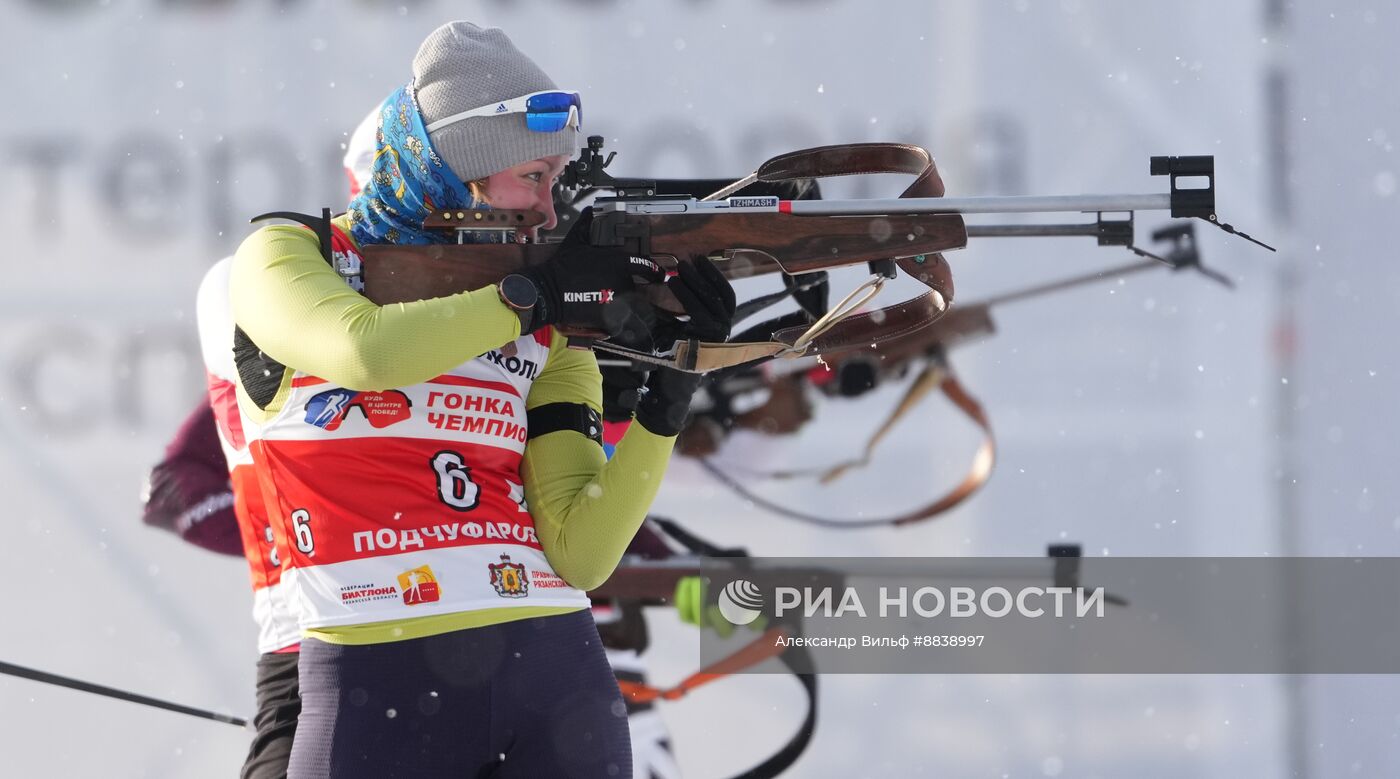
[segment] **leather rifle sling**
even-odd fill
[[[979,402],[967,391],[948,366],[932,361],[909,387],[892,413],[868,440],[861,457],[834,466],[796,471],[782,471],[754,474],[761,478],[784,479],[815,476],[827,484],[852,468],[865,465],[879,442],[935,385],[950,402],[982,430],[983,439],[962,480],[948,492],[914,510],[890,517],[854,520],[844,520],[814,515],[792,509],[757,495],[707,458],[700,459],[703,467],[740,496],[772,512],[797,520],[828,527],[856,529],[882,525],[906,525],[934,517],[962,503],[983,486],[990,477],[996,458],[995,440],[987,414]]]
[[[842,319],[800,349],[795,344],[810,328],[796,327],[777,331],[769,341],[718,343],[691,341],[678,343],[674,361],[599,342],[595,348],[641,361],[701,373],[765,359],[835,353],[869,346],[918,331],[934,323],[946,312],[955,295],[951,270],[942,254],[937,253],[896,260],[899,268],[928,287],[928,291],[912,299],[891,306]],[[885,143],[865,143],[827,146],[792,152],[768,160],[755,173],[756,180],[767,183],[882,173],[911,174],[916,178],[899,197],[942,197],[946,190],[928,151],[913,145]]]

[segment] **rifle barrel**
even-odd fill
[[[967,236],[972,237],[1046,237],[1081,236],[1098,237],[1101,232],[1099,225],[1094,223],[1086,224],[999,224],[967,225]]]
[[[784,201],[794,215],[869,215],[892,214],[949,213],[1115,212],[1150,210],[1168,210],[1172,209],[1171,194],[1156,194],[1061,195],[1051,196],[1002,196],[939,198],[893,198],[881,199]]]

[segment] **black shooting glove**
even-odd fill
[[[665,272],[658,264],[647,258],[633,256],[621,248],[592,246],[587,242],[593,213],[587,209],[565,238],[555,255],[547,262],[517,271],[533,283],[539,294],[529,322],[523,329],[527,333],[551,324],[615,336],[634,330],[646,330],[650,325],[650,306],[646,304],[638,285],[664,282]]]
[[[677,323],[679,337],[709,342],[723,342],[728,339],[736,308],[735,292],[718,268],[706,257],[678,264],[677,275],[667,281],[667,285],[686,311],[688,321]],[[637,407],[636,420],[652,433],[663,436],[676,436],[684,426],[692,398],[702,382],[703,375],[658,367],[652,372]]]

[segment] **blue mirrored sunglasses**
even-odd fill
[[[537,132],[558,132],[571,124],[581,129],[582,113],[580,93],[556,90],[548,90],[529,94],[451,115],[433,122],[425,127],[429,133],[467,118],[492,116],[509,113],[524,113],[528,129]]]

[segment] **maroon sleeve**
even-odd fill
[[[657,560],[668,558],[676,555],[649,519],[648,521],[644,522],[626,549],[626,553],[630,555],[636,555],[644,559]]]
[[[145,524],[175,532],[184,540],[214,552],[241,556],[243,552],[235,514],[227,464],[217,436],[215,419],[206,395],[183,423],[166,449],[164,459],[152,469],[144,496],[143,519]]]

